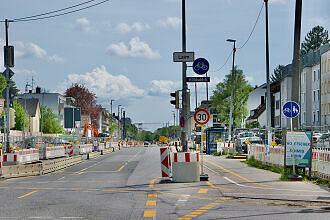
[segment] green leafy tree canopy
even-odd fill
[[[329,43],[329,39],[328,30],[327,31],[324,27],[317,25],[319,26],[315,26],[310,32],[309,31],[305,37],[304,42],[302,42],[301,47],[301,56],[303,56],[307,54],[310,50],[314,50],[318,48],[322,45],[328,44]]]
[[[243,74],[243,71],[239,69],[235,65],[234,72],[234,82],[233,105],[233,121],[234,127],[241,127],[242,116],[243,118],[249,113],[246,106],[249,95],[253,88],[248,82]],[[218,111],[218,117],[222,123],[229,123],[230,117],[230,111],[231,89],[231,74],[228,74],[223,81],[218,84],[211,97],[212,102],[212,106]]]
[[[285,66],[281,65],[278,65],[274,70],[274,72],[272,76],[271,77],[271,82],[273,82],[280,81],[282,78],[283,77],[283,73]]]
[[[53,113],[52,109],[46,106],[41,106],[41,110],[43,117],[43,119],[40,119],[40,124],[43,123],[42,125],[42,129],[43,133],[64,133],[64,130],[60,124],[57,114]]]

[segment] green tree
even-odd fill
[[[19,130],[22,131],[23,129],[24,112],[24,108],[19,103],[15,101],[14,103],[13,101],[13,107],[15,111],[15,130]],[[29,117],[27,113],[25,116],[25,121],[24,126],[25,128],[29,127]]]
[[[255,128],[260,128],[260,123],[257,121],[254,121],[246,123],[246,128],[252,129]]]
[[[282,78],[283,77],[283,73],[285,66],[281,65],[278,65],[274,70],[274,72],[272,76],[271,77],[271,82],[273,82],[280,81]]]
[[[43,120],[42,132],[45,133],[64,133],[64,129],[63,128],[60,124],[60,122],[57,115],[54,113],[53,113],[52,109],[46,106],[41,106],[42,116],[43,114],[43,119],[42,119],[40,119],[40,123],[41,125],[42,121]]]
[[[3,98],[2,95],[3,90],[6,88],[6,79],[2,74],[1,72],[0,75],[0,98]]]
[[[328,44],[329,42],[328,29],[327,31],[324,27],[317,25],[319,26],[315,26],[310,32],[309,31],[305,37],[304,42],[302,42],[301,47],[301,56],[303,56],[307,54],[310,50],[314,50],[318,48],[322,45]]]
[[[242,117],[245,117],[248,113],[247,106],[246,108],[248,97],[253,88],[248,82],[243,74],[243,71],[239,69],[235,65],[234,72],[234,82],[233,105],[233,127],[241,127]],[[221,122],[229,123],[230,117],[230,112],[231,90],[231,74],[228,74],[223,81],[217,84],[216,88],[213,92],[213,94],[211,98],[212,102],[212,106],[216,109],[218,113],[218,117]]]

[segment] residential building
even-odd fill
[[[35,135],[39,133],[40,131],[40,121],[41,117],[40,104],[38,99],[32,98],[30,99],[19,99],[17,100],[23,108],[25,113],[25,116],[28,120],[27,119],[28,123],[24,126],[25,132],[26,134],[31,135]]]
[[[321,99],[321,126],[326,126],[329,130],[330,124],[330,45],[328,44],[321,48]]]
[[[41,93],[41,90],[38,86],[34,94],[31,89],[28,93],[24,93],[19,95],[18,100],[19,98],[24,99],[29,99],[33,98],[39,100],[40,105],[45,106],[46,106],[52,109],[53,113],[57,114],[61,125],[64,127],[64,108],[67,107],[73,107],[74,105],[74,98],[70,97],[66,97],[58,93],[46,93],[48,92]]]

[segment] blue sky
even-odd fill
[[[24,86],[27,80],[30,84],[33,75],[37,85],[50,91],[62,92],[74,82],[84,83],[92,91],[96,93],[99,103],[109,110],[109,99],[115,99],[114,110],[119,103],[125,108],[128,117],[132,118],[133,122],[159,122],[159,125],[146,125],[145,129],[153,129],[167,122],[173,123],[173,106],[169,104],[170,98],[169,93],[181,88],[181,64],[172,62],[172,53],[181,50],[181,0],[113,0],[100,6],[56,18],[37,21],[11,23],[9,29],[9,43],[15,46],[15,56],[14,79],[20,90],[24,91]],[[231,58],[222,69],[217,71],[225,62],[232,49],[232,45],[225,40],[229,38],[236,39],[238,48],[246,41],[264,0],[191,0],[187,3],[187,51],[195,51],[195,58],[203,57],[209,60],[210,65],[211,91],[231,68]],[[271,73],[277,65],[290,63],[292,59],[294,14],[295,0],[269,0],[270,54]],[[265,14],[263,9],[260,19],[250,40],[242,49],[237,52],[236,63],[243,71],[252,86],[265,83]],[[31,0],[27,1],[17,0],[2,0],[0,20],[18,18],[37,14],[70,6],[85,0]],[[330,19],[330,0],[303,0],[302,39],[310,29],[316,25],[321,25],[329,29]],[[198,102],[205,98],[205,85],[198,85]],[[4,26],[1,22],[0,41],[4,45]],[[190,68],[187,76],[195,75]],[[195,103],[193,93],[191,103]],[[3,62],[0,58],[0,65],[3,66]]]

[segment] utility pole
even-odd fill
[[[113,119],[112,105],[113,101],[116,101],[111,99],[110,102],[111,110],[110,111],[111,115],[110,120],[110,126],[111,138],[111,142],[113,137],[112,130],[112,117]]]
[[[187,150],[187,140],[188,126],[188,122],[187,95],[187,90],[188,88],[186,80],[186,71],[187,67],[186,62],[182,62],[182,113],[181,113],[185,121],[183,128],[181,131],[181,139],[183,150],[185,153]],[[182,52],[186,52],[186,25],[185,6],[185,0],[182,0]]]
[[[118,105],[118,129],[117,127],[118,133],[118,137],[117,137],[119,141],[120,139],[120,106],[122,105]]]
[[[120,118],[121,116],[120,125],[120,136],[122,140],[123,138],[123,134],[122,136],[123,128],[122,130],[123,121],[122,123],[123,115],[123,108],[124,110],[123,106],[120,111]]]
[[[231,96],[230,109],[230,113],[229,130],[229,141],[231,141],[232,135],[232,121],[233,105],[233,99],[234,80],[234,76],[235,60],[235,56],[236,48],[235,46],[236,40],[231,39],[227,39],[227,42],[233,42],[233,59],[231,75]]]
[[[125,125],[126,127],[126,121],[125,123],[126,120],[125,111],[123,111],[123,138],[125,141],[126,137],[126,130]]]
[[[269,62],[269,44],[268,25],[268,0],[264,0],[265,4],[265,8],[266,14],[265,12],[266,19],[265,24],[266,22],[266,80],[267,84],[266,93],[267,97],[266,98],[266,104],[267,122],[267,130],[268,140],[268,144],[269,146],[272,138],[271,129],[271,102],[270,85],[270,81]]]
[[[6,92],[6,113],[7,111],[6,120],[6,124],[5,128],[6,136],[6,152],[10,152],[10,140],[9,142],[10,134],[10,108],[9,91],[10,87],[9,85],[10,73],[10,69],[8,65],[6,64],[5,63],[6,71]],[[8,47],[8,21],[9,20],[5,19],[5,26],[6,44],[7,49]],[[5,56],[7,55],[5,54],[4,54]]]
[[[299,99],[299,95],[300,87],[299,89],[300,81],[300,47],[301,27],[302,6],[302,0],[296,0],[295,15],[294,37],[294,48],[293,52],[292,71],[292,87],[291,85],[292,91],[292,95],[291,99],[300,105]],[[293,127],[294,130],[298,129],[299,121],[298,123],[299,117],[297,117],[292,119]]]

